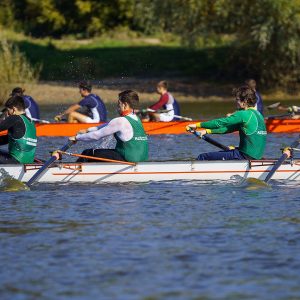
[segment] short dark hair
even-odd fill
[[[236,99],[241,101],[243,102],[247,102],[247,105],[250,107],[254,107],[256,104],[257,100],[255,92],[248,86],[241,86],[241,87],[233,89],[232,93],[235,97]]]
[[[79,86],[78,84],[79,89],[83,89],[88,91],[89,92],[93,91],[92,90],[92,84],[90,82],[86,81],[83,81],[79,82]]]
[[[23,88],[19,87],[15,87],[12,91],[10,95],[11,96],[19,95],[23,95],[23,94],[25,90]]]
[[[119,94],[119,101],[121,101],[123,103],[127,103],[133,109],[138,108],[139,102],[139,98],[138,93],[132,90],[126,90],[120,93]]]
[[[6,108],[10,108],[10,109],[14,107],[15,107],[19,110],[25,110],[25,104],[23,98],[20,96],[16,95],[11,97],[6,101],[5,106]]]
[[[167,81],[162,81],[158,82],[157,86],[162,87],[166,89],[168,89],[168,85]]]

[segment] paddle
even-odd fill
[[[191,134],[192,133],[199,138],[219,148],[223,150],[231,150],[230,148],[220,143],[208,136],[206,134],[201,136],[202,135],[198,132],[194,130],[190,130]]]
[[[285,153],[283,153],[279,159],[277,161],[271,170],[266,177],[264,181],[266,183],[268,183],[271,179],[277,170],[288,157],[289,156]],[[300,143],[300,139],[294,141],[289,148],[291,148],[292,149],[297,147]]]
[[[147,109],[148,112],[164,113],[169,112],[169,110],[160,110],[162,111],[158,110],[156,111],[152,109],[148,108]],[[174,115],[175,118],[181,119],[183,120],[192,121],[192,118],[180,116],[181,115]]]
[[[27,183],[27,186],[30,187],[47,169],[50,165],[58,159],[57,155],[53,154],[50,159],[34,174]],[[74,143],[74,141],[68,141],[68,143],[64,145],[61,149],[58,150],[62,151],[65,151],[69,149]]]

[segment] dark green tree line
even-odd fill
[[[81,37],[90,37],[100,35],[108,31],[123,27],[146,34],[170,32],[181,37],[183,44],[192,47],[197,47],[200,38],[202,42],[201,46],[209,47],[210,43],[204,43],[213,37],[231,36],[231,41],[229,54],[220,67],[218,73],[221,77],[246,76],[253,76],[267,84],[278,83],[284,85],[300,82],[300,0],[155,0],[42,0],[1,0],[0,5],[0,24],[20,30],[32,36],[41,37],[45,36],[58,37],[68,34],[75,34]]]

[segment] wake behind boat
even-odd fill
[[[134,182],[189,180],[199,180],[203,181],[220,180],[228,181],[236,176],[238,176],[244,179],[253,178],[264,180],[276,162],[276,160],[254,160],[252,161],[244,160],[242,161],[163,161],[141,162],[131,165],[122,165],[118,163],[100,163],[96,162],[78,163],[56,163],[49,167],[46,172],[36,181],[42,183],[65,183],[69,182],[82,183],[111,183]],[[40,164],[27,164],[21,165],[0,165],[0,169],[4,170],[14,178],[27,183],[31,177],[44,165]],[[294,160],[293,164],[286,162],[279,167],[272,179],[279,180],[291,180],[300,181],[300,160]]]

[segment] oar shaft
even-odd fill
[[[43,174],[50,165],[58,159],[56,155],[52,155],[50,159],[37,171],[27,183],[27,186],[30,187],[39,177],[43,175]],[[65,151],[71,147],[74,143],[73,141],[68,141],[68,143],[63,146],[60,150],[61,151]]]
[[[156,111],[152,109],[148,108],[147,109],[148,112],[157,113],[166,113],[168,112],[172,110],[156,110]],[[175,115],[174,113],[174,117],[180,119],[190,121],[194,120],[191,118],[178,115]]]
[[[273,176],[274,174],[277,170],[287,158],[288,156],[288,155],[284,153],[280,158],[275,164],[270,172],[269,172],[264,181],[267,183],[268,183]]]
[[[193,134],[199,138],[200,138],[213,145],[221,149],[227,151],[225,150],[230,150],[230,148],[218,142],[210,137],[206,135],[202,135],[202,137],[199,132],[195,131],[191,131]]]
[[[89,159],[99,161],[111,162],[116,163],[130,165],[136,165],[136,163],[124,161],[110,159],[98,157],[90,156],[74,153],[67,152],[63,151],[58,151],[61,153],[67,155],[76,157]]]
[[[294,115],[290,113],[286,114],[276,115],[272,115],[265,118],[268,120],[269,119],[284,118],[287,117],[291,117]]]
[[[42,123],[49,124],[50,122],[46,120],[34,118],[29,118],[33,121]]]
[[[281,157],[279,159],[275,164],[271,170],[266,177],[264,181],[267,183],[268,183],[273,176],[277,170],[288,157],[289,156],[285,153],[283,153]],[[295,141],[291,144],[290,149],[297,148],[300,143],[300,139]]]

